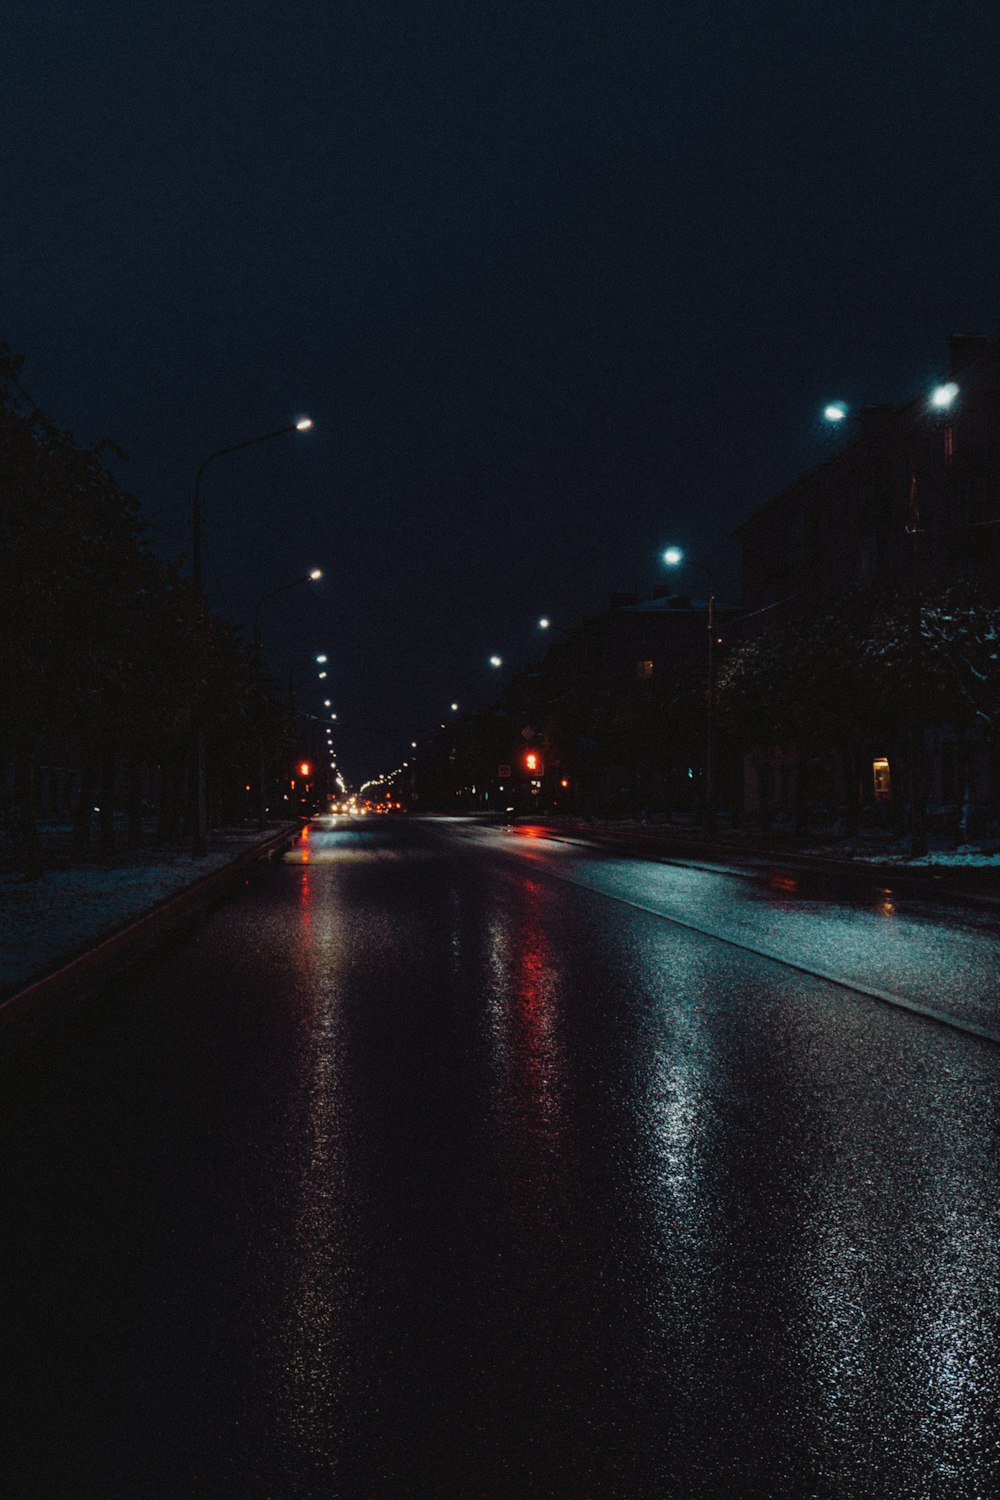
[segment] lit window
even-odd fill
[[[650,680],[653,674],[653,662],[650,660],[639,660],[636,665],[636,675],[641,680]]]
[[[874,799],[879,802],[891,799],[891,782],[889,760],[885,757],[879,757],[874,759],[872,763]]]

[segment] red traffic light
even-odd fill
[[[524,757],[524,765],[526,770],[533,773],[540,773],[542,769],[541,758],[535,751],[528,751]]]
[[[301,762],[298,768],[300,775],[304,778],[308,778],[312,769],[308,762]]]

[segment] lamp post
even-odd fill
[[[260,613],[263,605],[271,599],[280,594],[310,582],[319,581],[323,576],[322,571],[317,568],[291,582],[269,591],[257,600],[254,610],[253,635],[253,647],[255,660],[260,664],[261,652]]]
[[[707,832],[715,829],[716,823],[716,798],[714,758],[716,684],[715,679],[715,603],[716,593],[713,575],[704,564],[686,559],[683,550],[673,545],[664,552],[663,559],[668,566],[675,567],[685,564],[702,572],[708,580],[709,589],[707,629],[708,633],[708,685],[706,709],[704,801],[704,826]]]
[[[269,591],[259,598],[254,608],[253,631],[253,656],[258,669],[261,667],[262,649],[260,623],[260,615],[262,607],[266,602],[280,594],[304,584],[320,580],[323,576],[321,570],[317,568],[289,583]],[[266,766],[264,741],[262,737],[259,744],[258,773],[258,831],[263,831],[266,826],[265,783]]]
[[[303,417],[292,424],[222,448],[211,453],[200,464],[196,476],[192,512],[192,568],[195,591],[200,597],[201,585],[202,515],[200,493],[202,480],[205,469],[218,458],[292,432],[309,430],[313,424],[311,418]]]
[[[910,753],[910,855],[917,857],[926,855],[928,847],[926,804],[927,800],[923,713],[921,707],[919,682],[922,653],[922,619],[921,572],[919,546],[920,518],[916,459],[911,445],[908,465],[907,529],[910,539],[910,565],[911,569],[908,637],[910,664],[909,713]],[[928,398],[928,404],[933,413],[949,412],[959,392],[958,384],[952,381],[934,387]]]
[[[304,417],[289,425],[222,448],[211,453],[201,462],[196,475],[192,511],[192,580],[197,601],[202,602],[202,571],[201,567],[202,533],[201,484],[206,467],[220,457],[292,432],[309,430],[313,426],[311,418]],[[199,711],[196,715],[194,782],[195,810],[192,853],[196,857],[203,857],[207,852],[207,818],[205,764],[205,735]]]

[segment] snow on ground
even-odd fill
[[[1000,844],[995,837],[953,848],[932,848],[925,856],[915,857],[909,854],[904,841],[897,841],[876,833],[851,839],[824,835],[795,837],[776,822],[773,833],[789,835],[787,843],[771,846],[766,835],[756,830],[736,831],[722,823],[713,838],[720,844],[729,844],[734,851],[750,853],[765,850],[778,857],[783,853],[877,865],[894,864],[916,869],[991,869],[1000,871]],[[585,831],[614,833],[663,834],[695,842],[706,837],[695,821],[664,821],[633,819],[593,819],[585,825],[566,819],[567,824]],[[558,816],[540,819],[544,823],[559,824]]]
[[[59,961],[87,949],[131,919],[140,916],[160,902],[237,859],[243,853],[274,836],[278,830],[272,827],[267,833],[245,830],[214,830],[210,836],[208,855],[197,859],[182,850],[145,849],[132,854],[118,854],[108,862],[49,869],[37,880],[27,881],[13,871],[0,870],[0,991],[12,991],[40,972],[51,970]]]
[[[914,869],[931,868],[960,870],[978,868],[1000,870],[1000,850],[994,842],[981,845],[964,845],[954,849],[932,849],[924,856],[911,856],[902,843],[874,845],[870,842],[840,841],[827,844],[803,844],[798,852],[819,857],[846,859],[857,863],[898,864]]]

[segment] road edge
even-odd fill
[[[300,829],[297,825],[285,828],[270,838],[244,851],[233,860],[161,900],[137,917],[133,917],[66,961],[56,960],[56,967],[33,978],[21,988],[0,999],[0,1029],[25,1018],[59,997],[103,977],[125,950],[138,952],[213,895],[218,888],[237,877],[246,866],[275,853],[298,836]]]

